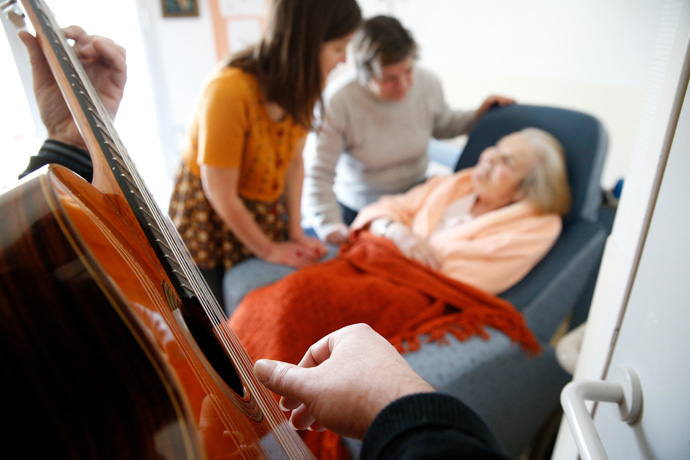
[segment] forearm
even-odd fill
[[[378,219],[395,221],[408,225],[411,223],[416,209],[410,207],[408,202],[403,199],[404,195],[396,196],[384,196],[378,201],[367,206],[360,211],[350,227],[356,229],[367,228],[373,222]]]
[[[304,186],[305,206],[309,217],[309,222],[320,239],[325,239],[329,232],[334,228],[345,225],[343,220],[340,206],[333,191],[333,181],[334,175],[330,175],[330,179],[323,179],[316,175],[305,178]]]
[[[258,257],[265,258],[275,247],[275,243],[266,235],[244,203],[239,194],[239,169],[229,168],[217,168],[201,164],[201,182],[204,194],[214,210],[230,230],[245,247]]]
[[[402,194],[384,196],[377,201],[361,209],[351,226],[354,229],[364,228],[377,218],[385,217],[405,225],[411,226],[414,218],[427,204],[429,197],[435,190],[449,179],[449,177],[436,176]]]
[[[286,176],[286,184],[285,197],[289,220],[289,233],[292,239],[301,237],[304,233],[301,224],[301,204],[302,188],[304,177],[303,164],[300,153],[293,159]]]
[[[446,106],[444,112],[438,117],[434,126],[433,136],[438,139],[446,139],[469,133],[475,125],[478,119],[478,110],[467,111],[459,110],[451,110]]]
[[[306,210],[310,218],[310,223],[321,240],[327,237],[328,231],[337,225],[344,225],[340,208],[333,189],[338,161],[345,148],[345,132],[340,121],[342,117],[333,111],[329,109],[326,122],[319,132],[314,141],[309,143],[305,151],[305,169],[304,192]]]
[[[236,193],[229,197],[228,194],[221,200],[208,199],[216,212],[238,240],[254,254],[260,258],[265,258],[275,243],[266,235],[254,218],[241,199]]]

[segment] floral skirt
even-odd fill
[[[169,208],[169,215],[197,265],[202,269],[212,269],[218,267],[230,268],[237,263],[254,256],[235,236],[214,210],[204,194],[200,178],[194,175],[183,161],[177,173]],[[274,202],[266,202],[242,199],[245,205],[267,237],[276,242],[287,241],[289,237],[287,208],[283,197]]]

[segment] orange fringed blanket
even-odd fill
[[[420,336],[428,337],[429,341],[442,341],[448,332],[462,341],[474,335],[489,338],[483,327],[489,326],[502,332],[530,353],[536,353],[539,348],[538,342],[526,325],[521,314],[508,302],[471,286],[449,278],[405,257],[390,240],[374,236],[367,232],[359,232],[352,243],[342,248],[337,259],[299,270],[275,283],[256,290],[247,295],[230,318],[230,324],[253,359],[266,358],[298,363],[311,345],[329,333],[350,324],[367,323],[404,353],[418,349]],[[309,432],[305,439],[318,458],[342,458],[343,450],[337,449],[332,432],[323,434]]]

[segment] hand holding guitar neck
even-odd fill
[[[89,77],[110,115],[114,117],[121,101],[127,76],[126,72],[125,49],[106,37],[88,35],[83,29],[77,26],[71,26],[62,30],[66,37],[74,41],[73,47]],[[46,127],[50,138],[86,149],[86,147],[50,69],[37,39],[27,32],[21,30],[19,37],[27,48],[30,57],[33,77],[34,90],[42,120]]]

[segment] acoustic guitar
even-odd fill
[[[209,290],[175,228],[158,207],[125,150],[101,101],[43,0],[22,0],[64,97],[87,144],[95,168],[92,184],[63,167],[53,165],[39,170],[0,195],[0,367],[3,374],[1,407],[4,418],[2,458],[128,459],[141,458],[169,459],[312,458],[312,454],[287,422],[273,397],[252,374],[253,363],[228,325],[223,310]]]

